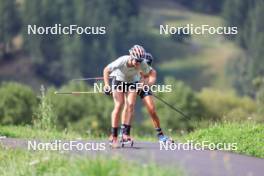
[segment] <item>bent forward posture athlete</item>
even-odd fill
[[[138,45],[134,45],[129,51],[129,55],[125,55],[120,57],[105,67],[103,75],[104,75],[104,89],[107,95],[111,91],[112,91],[114,103],[114,108],[111,115],[112,127],[111,134],[109,138],[110,144],[113,148],[118,146],[118,131],[120,114],[124,104],[126,99],[127,110],[122,112],[125,113],[129,120],[133,116],[134,110],[137,94],[136,89],[136,85],[140,80],[140,71],[147,75],[150,71],[150,67],[145,62],[141,62],[145,59],[145,51],[143,47]],[[122,135],[122,141],[132,141],[130,135]],[[110,89],[109,76],[114,77],[112,84],[112,90]],[[123,125],[129,125],[128,123]]]
[[[156,130],[158,139],[160,142],[173,142],[171,138],[170,138],[165,135],[164,134],[160,126],[160,121],[156,111],[155,104],[153,98],[152,93],[150,90],[144,91],[145,90],[140,90],[138,93],[138,94],[142,100],[152,120],[154,126]],[[146,56],[144,60],[151,68],[149,73],[147,75],[141,74],[141,79],[143,80],[144,84],[150,86],[156,83],[156,72],[151,66],[153,61],[153,58],[151,54],[150,53],[146,53]],[[130,135],[131,121],[131,116],[122,116],[122,120],[123,124],[121,127],[122,130],[124,134]],[[129,104],[125,104],[124,111],[127,111],[128,105]],[[129,122],[129,125],[125,124],[125,122]]]

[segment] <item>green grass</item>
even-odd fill
[[[214,144],[223,143],[237,143],[237,150],[231,152],[233,152],[258,157],[264,158],[264,124],[251,123],[247,122],[248,123],[226,123],[211,125],[211,127],[197,130],[191,133],[181,137],[177,136],[175,138],[183,141],[190,140],[197,142],[207,141]],[[100,139],[97,137],[87,136],[83,136],[79,134],[72,132],[65,132],[53,131],[49,130],[49,131],[38,130],[33,128],[29,126],[0,126],[0,136],[3,136],[17,138],[42,139],[49,139],[47,140],[58,139],[62,140],[65,139]],[[155,142],[158,140],[153,136],[143,136],[135,135],[135,140],[140,141],[150,141]],[[102,139],[108,139],[106,137]],[[170,135],[173,136],[173,134]]]
[[[77,139],[96,139],[107,140],[108,138],[108,134],[103,134],[99,136],[85,134],[81,134],[77,132],[71,131],[67,131],[49,130],[45,130],[37,129],[33,127],[28,125],[26,126],[1,126],[0,124],[0,136],[3,136],[13,138],[35,139],[52,140],[58,139],[62,140]],[[132,130],[132,134],[133,138],[137,141],[143,141],[158,142],[158,140],[155,133],[153,135],[147,134],[149,135],[140,135]]]
[[[234,152],[244,154],[252,156],[264,158],[264,125],[262,124],[250,123],[245,123],[241,124],[237,123],[227,123],[223,124],[218,124],[213,126],[209,128],[197,130],[184,137],[185,140],[192,140],[196,142],[208,141],[215,144],[224,143],[237,143],[237,150],[232,151]]]
[[[100,136],[96,136],[85,134],[81,134],[76,132],[70,131],[65,131],[49,130],[45,130],[37,129],[33,127],[28,125],[29,126],[0,126],[0,136],[3,136],[13,138],[37,139],[52,140],[58,139],[62,140],[73,139],[98,139],[107,140],[108,138],[107,134],[102,135]],[[146,141],[157,142],[157,139],[155,134],[151,135],[144,135],[144,136],[136,134],[132,134],[135,140],[140,141]]]
[[[70,132],[64,131],[65,132],[60,132],[56,130],[42,130],[34,128],[31,126],[0,126],[0,136],[4,136],[14,138],[21,138],[40,139],[74,139],[86,137],[86,138],[90,136],[85,136],[78,134],[74,132]]]
[[[122,175],[135,176],[139,175],[144,176],[156,175],[158,176],[162,175],[166,176],[183,175],[183,172],[177,168],[162,168],[152,163],[150,164],[141,164],[130,161],[126,161],[116,156],[108,157],[100,155],[93,157],[82,155],[70,155],[66,153],[62,153],[49,151],[28,151],[20,149],[11,149],[0,145],[0,170],[1,176],[34,175],[78,175],[101,176],[117,176]],[[36,129],[30,126],[0,126],[0,136],[3,136],[17,138],[44,139],[74,139],[83,138],[83,136],[73,132],[61,132],[54,130],[44,130]],[[154,138],[137,136],[136,138],[140,140],[146,140],[153,141]],[[87,136],[84,138],[92,138],[92,136]],[[98,138],[96,136],[92,139]]]
[[[21,150],[15,149],[7,149],[0,146],[0,170],[1,176],[39,175],[46,175],[44,176],[53,175],[59,176],[61,175],[66,176],[70,175],[101,176],[139,176],[171,176],[184,175],[179,169],[165,168],[161,168],[154,164],[137,164],[133,162],[124,161],[119,158],[107,158],[100,156],[96,158],[92,158],[88,156],[62,154],[54,152],[32,152]]]

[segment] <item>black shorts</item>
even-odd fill
[[[152,95],[152,94],[151,90],[146,91],[142,90],[140,91],[139,91],[138,95],[139,95],[142,100],[144,97]]]
[[[125,93],[130,91],[128,90],[134,90],[136,89],[136,85],[138,82],[131,83],[120,81],[113,79],[112,84],[113,89],[116,90],[118,89],[120,91]]]

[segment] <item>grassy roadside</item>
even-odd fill
[[[34,128],[31,126],[1,126],[0,124],[0,136],[3,136],[11,138],[19,138],[36,139],[51,140],[58,139],[62,140],[77,139],[100,139],[104,140],[108,139],[108,135],[96,136],[90,136],[87,134],[81,134],[71,131],[63,131],[63,132],[55,130],[42,130]],[[135,134],[134,137],[137,141],[150,141],[155,142],[158,140],[155,135],[151,136],[150,135],[146,136],[142,136]]]
[[[138,164],[130,162],[124,162],[119,158],[111,158],[111,159],[100,156],[96,158],[92,158],[88,156],[70,155],[53,152],[31,152],[23,150],[15,149],[7,149],[0,146],[0,172],[2,176],[33,175],[46,175],[44,176],[53,175],[61,176],[74,175],[104,176],[120,176],[118,175],[137,176],[139,175],[144,176],[154,175],[161,176],[174,176],[181,175],[184,174],[176,169],[161,168],[156,165],[152,164]]]
[[[34,128],[31,126],[0,126],[0,136],[4,136],[14,138],[21,138],[40,139],[52,139],[50,140],[57,139],[77,139],[84,138],[84,137],[88,138],[90,136],[81,136],[81,135],[74,132],[70,132],[64,131],[65,132],[60,132],[56,130],[42,130]]]
[[[161,176],[171,176],[184,175],[180,169],[168,167],[168,168],[161,167],[154,164],[142,164],[129,161],[124,161],[120,158],[114,157],[99,156],[95,157],[76,155],[70,155],[66,153],[62,153],[49,151],[41,151],[33,152],[20,149],[11,149],[0,145],[0,172],[2,176],[23,175],[78,175],[101,176],[117,176],[122,175],[135,176],[139,175],[144,176],[154,175]],[[0,136],[3,136],[17,138],[24,138],[49,140],[56,139],[80,139],[86,138],[96,139],[89,136],[82,136],[73,132],[61,132],[54,130],[45,131],[33,128],[30,126],[0,126]],[[141,139],[150,139],[146,137]]]
[[[264,124],[246,123],[241,124],[237,123],[226,123],[224,124],[218,124],[206,129],[201,129],[193,132],[184,137],[184,140],[193,140],[194,142],[198,142],[207,141],[211,143],[217,144],[222,143],[237,143],[237,150],[231,151],[237,153],[244,154],[257,157],[264,158]]]
[[[63,131],[63,132],[55,130],[42,130],[34,128],[31,126],[1,126],[0,124],[0,136],[3,136],[13,138],[19,138],[38,139],[49,140],[58,139],[62,140],[77,139],[100,139],[104,140],[108,139],[108,135],[96,136],[90,136],[87,134],[81,134],[71,131]],[[157,142],[158,140],[156,136],[157,135],[149,135],[141,136],[137,134],[133,134],[133,137],[138,141],[146,141]]]
[[[207,141],[211,143],[217,144],[222,143],[237,143],[237,150],[233,150],[232,152],[258,157],[264,158],[264,124],[248,123],[223,123],[221,124],[216,124],[208,128],[202,129],[197,130],[191,133],[184,136],[175,136],[171,134],[175,139],[183,142],[188,140],[192,140],[194,142],[200,142]],[[90,136],[82,136],[79,134],[71,132],[46,131],[34,129],[29,126],[0,126],[0,136],[3,136],[17,138],[24,138],[48,140],[59,139],[63,140],[72,139],[100,139]],[[135,135],[135,141],[150,141],[155,142],[158,140],[153,136],[141,136]],[[102,139],[108,139],[106,137]]]

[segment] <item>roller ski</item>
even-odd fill
[[[112,148],[118,148],[119,146],[118,137],[114,137],[112,134],[109,138],[109,146]]]
[[[121,124],[121,128],[119,136],[120,138],[120,143],[122,148],[126,146],[128,146],[133,147],[134,143],[133,137],[132,139],[130,135],[130,129],[131,127],[132,126],[123,124],[122,126]]]
[[[161,134],[156,136],[159,138],[158,139],[160,143],[175,143],[173,139],[165,135]]]
[[[126,146],[128,146],[133,147],[134,143],[133,137],[132,139],[129,135],[122,134],[120,141],[120,143],[122,148]]]

